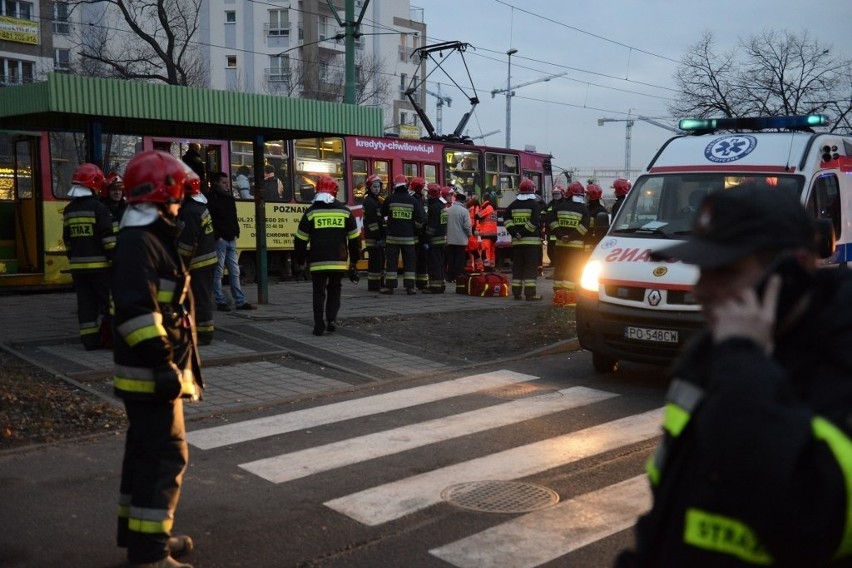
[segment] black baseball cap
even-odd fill
[[[786,191],[767,187],[741,187],[709,193],[701,203],[693,224],[693,233],[686,241],[652,253],[651,257],[656,260],[677,260],[704,268],[718,268],[732,263],[749,254],[764,250],[804,248],[815,251],[816,245],[814,224],[796,196]]]

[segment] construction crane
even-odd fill
[[[451,97],[443,95],[441,92],[441,86],[438,82],[437,88],[437,92],[434,92],[427,88],[426,92],[439,100],[436,103],[436,132],[439,136],[442,135],[442,108],[445,103],[450,108],[452,100]]]
[[[502,132],[499,130],[495,130],[493,131],[492,131],[475,136],[470,137],[472,141],[473,140],[481,139],[483,140],[487,137]],[[468,135],[466,132],[466,136]]]
[[[624,175],[629,177],[631,165],[631,150],[632,128],[636,120],[643,121],[656,126],[682,135],[684,132],[677,128],[648,117],[636,115],[632,118],[628,112],[628,117],[623,119],[609,118],[600,118],[597,122],[598,126],[602,126],[607,122],[626,122],[625,145],[625,150]]]
[[[493,99],[497,94],[503,93],[507,96],[506,109],[506,147],[509,148],[511,144],[511,98],[515,95],[514,91],[517,89],[542,82],[547,82],[554,78],[560,77],[569,74],[565,72],[551,75],[516,85],[511,85],[511,71],[509,71],[507,83],[507,88],[503,89],[494,89],[490,92]],[[509,56],[510,68],[511,70],[511,55],[517,51],[512,49],[508,52]]]

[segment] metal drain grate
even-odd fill
[[[511,481],[476,481],[458,484],[447,487],[442,491],[441,496],[444,501],[461,508],[482,512],[499,513],[525,513],[551,507],[559,502],[559,494],[548,488],[534,484]]]
[[[554,388],[545,388],[537,385],[525,384],[516,384],[484,391],[484,394],[504,399],[519,399],[544,396],[552,397],[563,396]]]

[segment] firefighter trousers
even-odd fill
[[[527,297],[533,297],[537,295],[537,281],[539,265],[541,254],[539,246],[513,244],[512,249],[512,293],[514,297],[520,297],[523,295]]]
[[[445,284],[444,280],[445,276],[444,270],[445,256],[445,245],[431,245],[427,252],[428,254],[428,288],[433,292],[443,292],[445,288]]]
[[[403,283],[405,288],[414,289],[415,285],[415,275],[417,254],[414,245],[405,245],[387,244],[385,249],[386,255],[386,263],[385,286],[390,289],[394,289],[398,287],[398,271],[397,269],[400,257],[402,257],[403,271]]]
[[[366,247],[368,257],[367,272],[367,291],[379,291],[383,283],[382,273],[385,269],[385,250],[383,246]]]
[[[343,271],[317,271],[311,273],[313,296],[313,313],[315,326],[325,326],[325,321],[331,322],[336,320],[341,304],[341,296]]]
[[[102,346],[100,331],[101,324],[109,325],[109,305],[110,273],[106,271],[94,271],[90,272],[78,272],[71,274],[76,294],[79,329],[81,341],[86,350],[93,350]]]
[[[121,472],[118,524],[118,546],[127,548],[127,556],[130,563],[151,563],[166,558],[169,554],[167,544],[171,531],[184,473],[188,463],[188,446],[186,440],[182,399],[169,402],[160,400],[144,401],[125,400],[124,404],[129,423]]]
[[[215,267],[211,266],[191,272],[191,288],[194,300],[194,314],[199,345],[209,345],[213,338],[215,330],[214,326],[213,311],[214,300],[213,295],[213,283]]]

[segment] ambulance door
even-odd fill
[[[823,172],[814,179],[806,207],[815,219],[825,219],[830,220],[833,228],[836,246],[835,253],[827,259],[822,259],[820,264],[839,265],[847,265],[849,258],[848,246],[852,236],[845,227],[848,210],[844,210],[839,180],[835,172]]]

